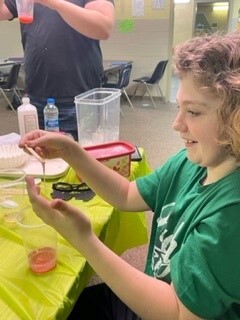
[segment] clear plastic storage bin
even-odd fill
[[[119,140],[119,131],[120,109],[120,102],[121,90],[117,89],[105,88],[97,88],[86,92],[75,97],[76,112],[77,116],[78,130],[78,137],[79,143],[83,146],[89,146],[101,144]]]

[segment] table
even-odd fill
[[[131,64],[132,62],[133,61],[125,60],[104,60],[103,63],[104,73],[107,78],[109,75],[118,73],[126,64]],[[0,68],[6,69],[4,68],[7,67],[8,67],[14,64],[15,63],[21,62],[22,65],[23,63],[23,57],[10,57],[8,58],[0,58]]]
[[[104,76],[104,81],[103,85],[104,87],[104,83],[108,82],[113,83],[118,83],[119,79],[119,76],[120,72],[126,65],[134,63],[132,62],[134,61],[126,60],[103,60]]]
[[[132,61],[126,60],[104,60],[103,63],[103,67],[105,72],[117,70],[119,70],[122,66],[127,64],[132,63]],[[8,58],[0,58],[0,67],[3,66],[11,65],[17,62],[19,62],[23,63],[23,57],[10,57]]]
[[[105,74],[118,72],[120,70],[127,65],[133,63],[133,61],[125,60],[103,60],[103,64],[104,72]]]
[[[8,58],[0,58],[0,67],[3,67],[13,65],[15,63],[19,63],[20,61],[22,65],[23,61],[23,57],[10,57]]]
[[[24,249],[22,243],[17,226],[8,227],[1,219],[0,226],[0,250],[1,254],[0,269],[0,319],[9,320],[15,320],[19,319],[30,320],[51,320],[56,319],[63,320],[67,318],[79,294],[88,283],[93,272],[83,256],[79,253],[64,239],[58,234],[58,263],[55,269],[45,274],[39,275],[35,275],[29,270]],[[91,200],[87,202],[77,200],[71,200],[71,203],[85,212],[92,220],[94,231],[103,242],[119,254],[123,253],[126,249],[145,244],[148,240],[146,218],[144,212],[132,213],[120,212],[105,202],[100,197],[96,196]],[[130,179],[134,179],[139,176],[149,173],[150,169],[145,158],[144,152],[140,148],[143,158],[142,162],[131,162],[131,174]],[[70,168],[67,174],[57,180],[62,181],[66,181],[76,183],[77,179],[74,171]],[[46,181],[46,194],[50,194],[52,183],[57,179]]]

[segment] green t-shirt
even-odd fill
[[[187,159],[185,150],[182,150],[163,165],[147,176],[137,179],[137,186],[143,198],[154,213],[150,243],[146,267],[146,273],[154,277],[173,284],[179,299],[193,313],[204,319],[231,320],[240,319],[240,168],[227,176],[210,185],[202,186],[201,181],[206,175],[206,169],[194,164]]]

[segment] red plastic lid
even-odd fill
[[[99,160],[106,160],[111,158],[115,158],[121,156],[129,155],[135,151],[135,147],[132,145],[126,142],[120,141],[116,141],[118,142],[112,142],[98,145],[86,147],[83,148],[88,151],[91,155],[92,156]]]

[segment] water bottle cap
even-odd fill
[[[30,101],[29,97],[25,96],[27,97],[22,97],[22,103],[25,104],[29,104],[30,102]]]
[[[52,104],[56,103],[55,102],[55,99],[53,98],[48,98],[47,101],[47,103]]]

